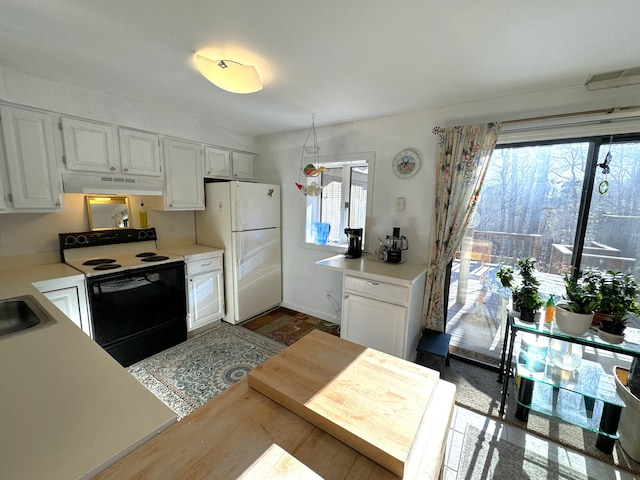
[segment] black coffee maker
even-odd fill
[[[347,258],[360,258],[362,254],[362,242],[363,228],[345,228],[344,231],[347,237],[348,243],[348,248],[344,255],[346,259]]]

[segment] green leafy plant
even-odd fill
[[[611,319],[604,319],[600,321],[600,329],[608,333],[615,335],[623,335],[626,328],[627,320],[626,318],[627,312],[618,311],[612,315]]]
[[[506,288],[509,288],[513,293],[514,285],[514,269],[510,266],[501,266],[496,273],[496,277],[500,280],[501,285]]]
[[[575,313],[586,314],[592,313],[595,309],[598,303],[597,291],[591,277],[582,275],[576,276],[572,274],[571,270],[564,270],[563,276],[565,287],[565,297],[568,310]]]
[[[640,287],[631,274],[614,271],[610,270],[605,272],[594,270],[589,273],[593,279],[592,281],[597,285],[597,294],[598,298],[597,311],[615,316],[624,316],[629,312],[636,314],[640,314],[640,303],[638,303],[638,296],[640,293]]]
[[[539,282],[535,276],[535,272],[536,260],[528,257],[525,257],[518,260],[517,265],[519,273],[522,279],[520,288],[514,305],[521,313],[521,319],[525,320],[527,318],[532,322],[533,316],[545,303],[541,298],[539,294]]]

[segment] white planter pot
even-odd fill
[[[624,340],[624,335],[618,335],[607,332],[604,331],[599,328],[598,329],[598,336],[604,341],[611,344],[619,344],[623,342]]]
[[[616,384],[617,393],[623,400],[627,406],[623,408],[620,418],[618,430],[620,443],[624,451],[636,462],[640,462],[640,430],[637,425],[640,425],[640,400],[623,385],[617,375],[616,370],[621,367],[613,367],[613,374]]]
[[[588,331],[591,326],[593,317],[593,313],[587,314],[582,314],[571,312],[565,304],[561,304],[556,307],[556,326],[561,333],[572,336],[582,336]]]

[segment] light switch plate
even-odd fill
[[[395,201],[395,206],[397,211],[403,211],[405,210],[406,202],[405,197],[397,197]]]

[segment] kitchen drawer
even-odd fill
[[[222,270],[222,257],[216,257],[214,258],[206,258],[195,261],[187,262],[186,265],[186,275],[192,275],[204,272],[207,272],[215,270]]]
[[[345,275],[344,280],[344,292],[355,293],[385,302],[393,303],[401,305],[406,305],[409,299],[410,289],[407,287],[395,285],[364,278]]]

